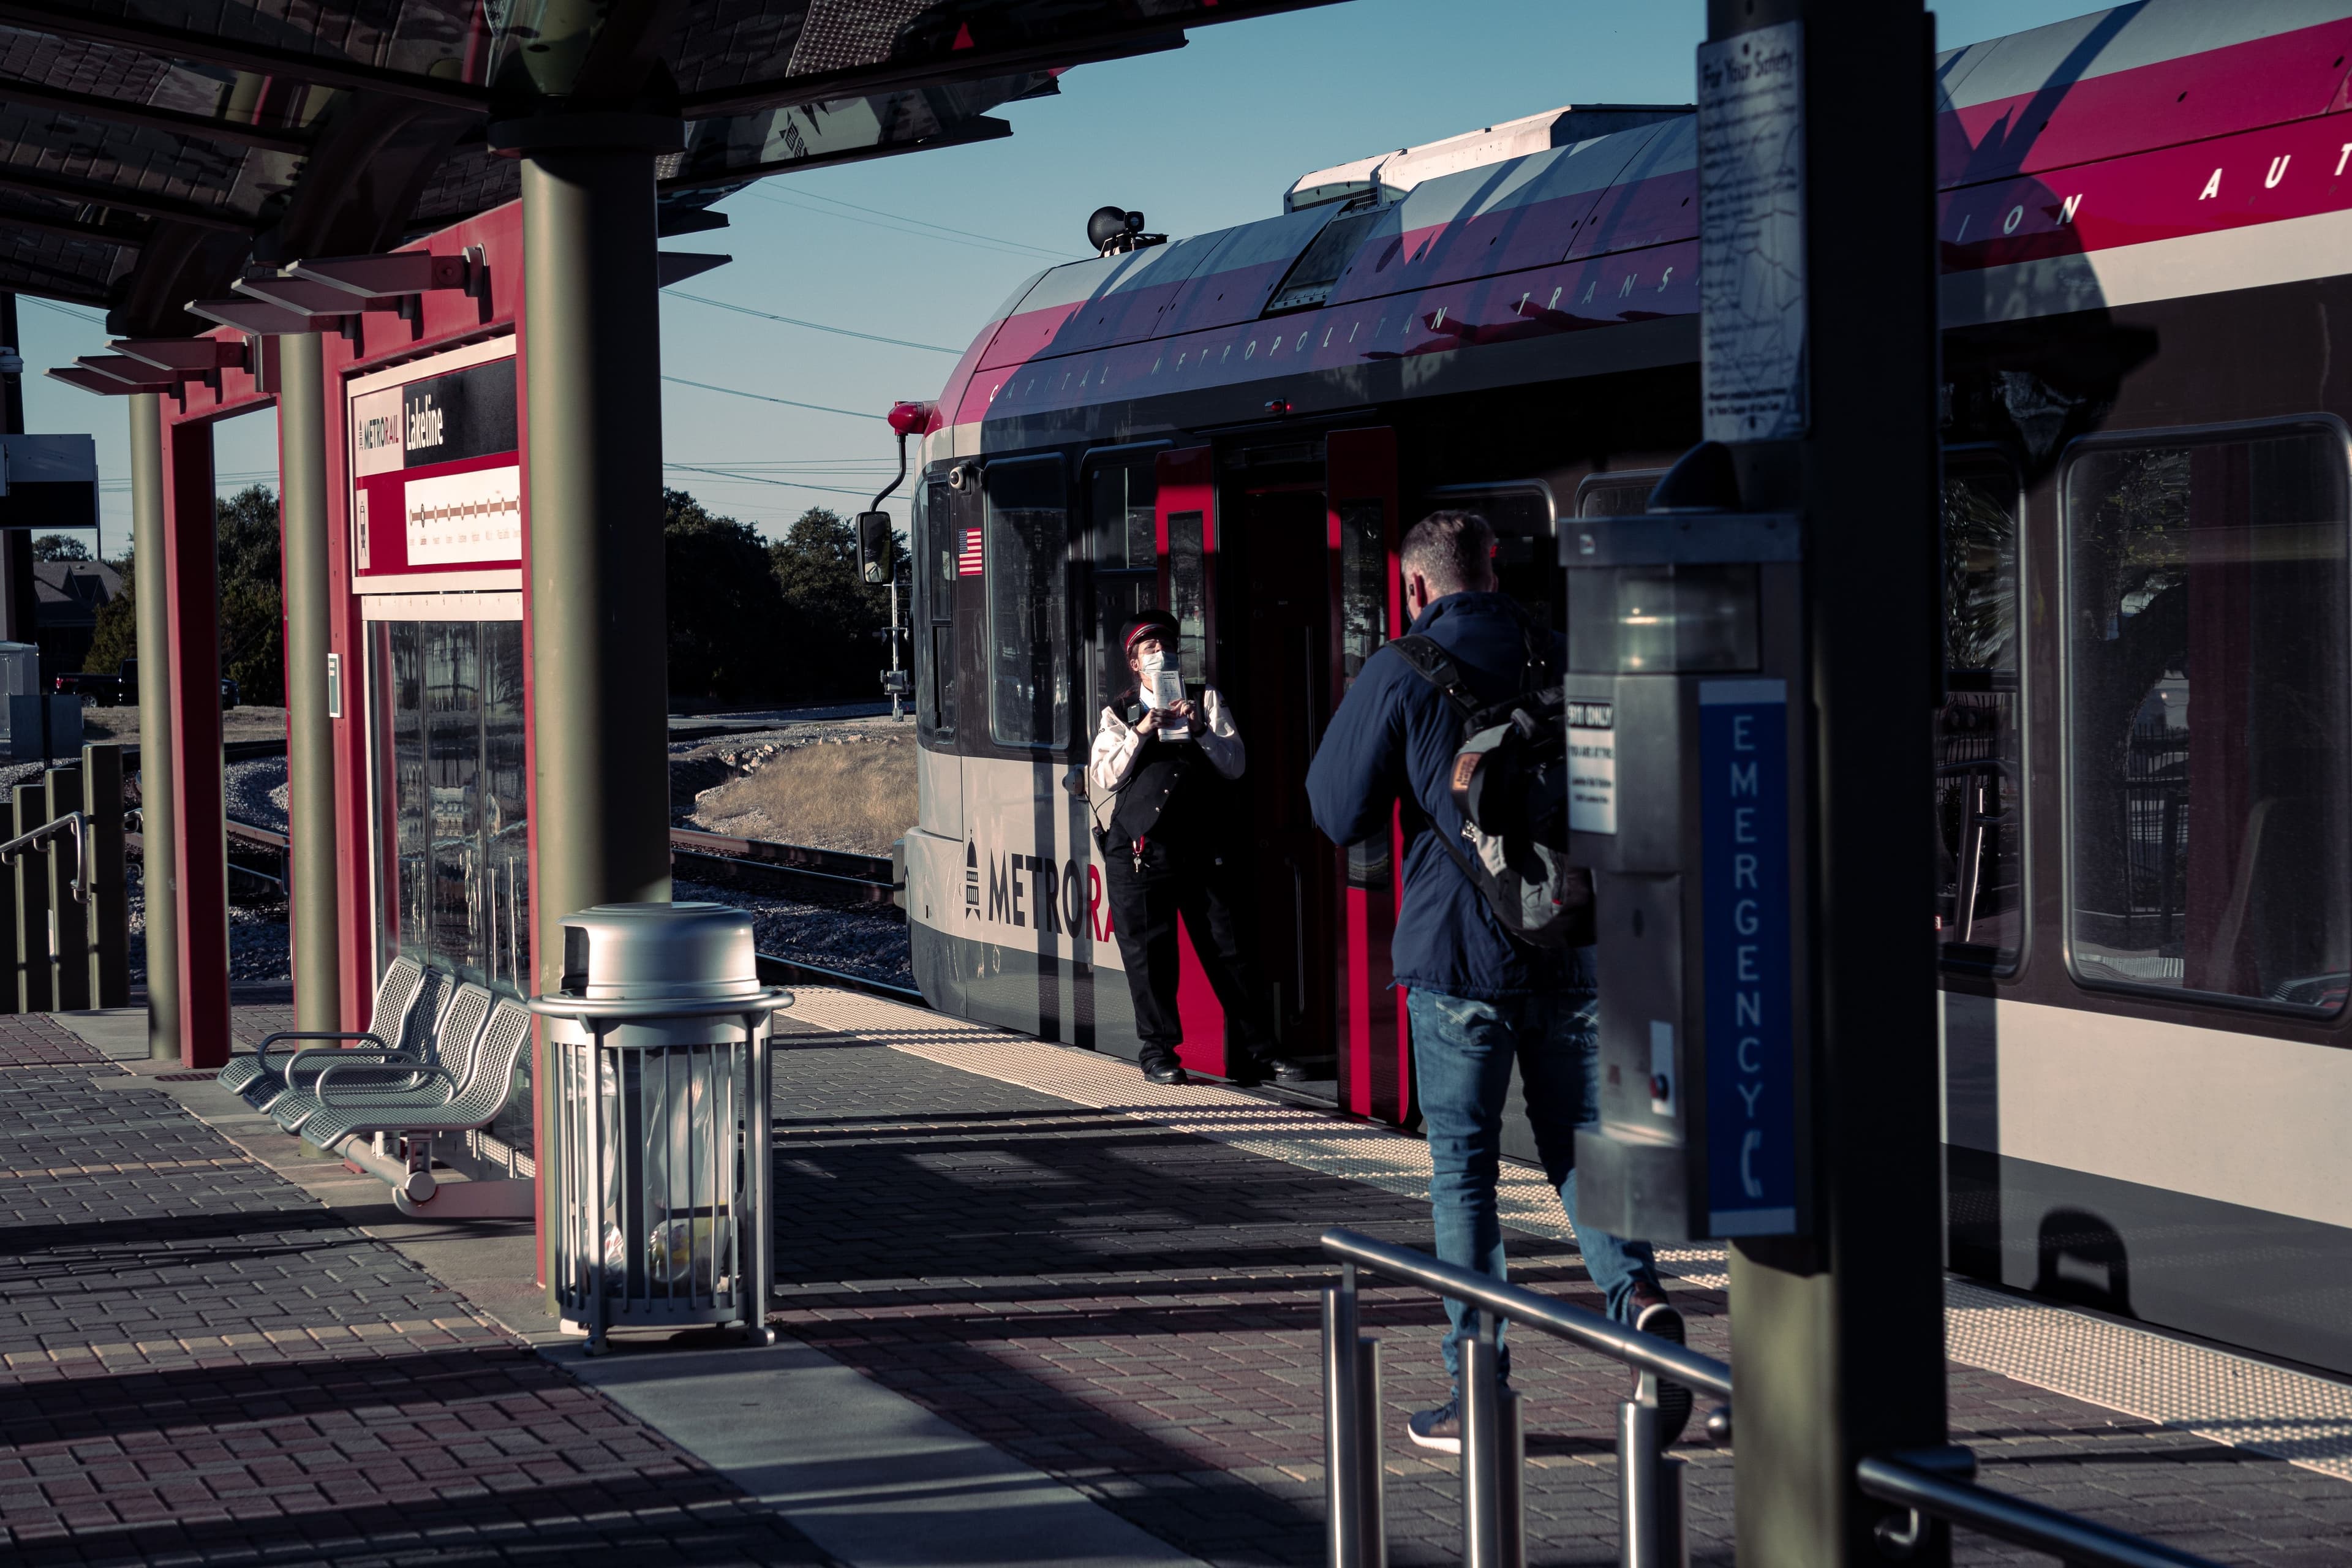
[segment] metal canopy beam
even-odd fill
[[[919,151],[976,143],[1012,136],[1013,126],[1001,119],[978,115],[924,139],[843,149],[812,156],[686,174],[658,184],[662,194],[744,183],[774,174],[834,166]]]
[[[47,376],[85,391],[105,395],[121,395],[137,393],[169,393],[176,390],[178,382],[157,372],[158,380],[134,384],[79,366],[50,367],[44,373]]]
[[[50,36],[74,37],[116,45],[155,56],[226,67],[267,76],[281,76],[325,87],[386,93],[447,107],[478,110],[488,109],[490,95],[486,88],[401,72],[152,23],[86,15],[61,15],[40,0],[0,0],[0,22]]]
[[[667,288],[731,262],[731,255],[713,253],[678,252],[660,252],[657,257],[659,287]]]
[[[107,377],[121,384],[125,390],[147,390],[158,382],[173,386],[189,375],[205,374],[201,371],[182,372],[119,354],[77,356],[76,364],[91,374]]]
[[[13,79],[0,79],[0,98],[12,104],[42,109],[186,137],[299,155],[308,153],[310,138],[300,133],[262,126],[244,124]]]
[[[121,356],[168,372],[183,374],[200,374],[221,368],[242,368],[247,363],[248,351],[244,342],[205,337],[114,341],[108,346]]]
[[[969,49],[942,58],[897,68],[866,66],[681,95],[680,110],[689,121],[717,118],[775,108],[863,97],[1135,57],[1186,47],[1187,37],[1157,19],[1132,27],[1123,36],[1102,37],[1083,45],[1044,43],[996,50]],[[1290,5],[1267,7],[1251,16],[1326,3],[1329,0],[1296,0]],[[1207,24],[1218,18],[1205,13],[1191,20]]]
[[[436,255],[425,251],[401,251],[373,255],[301,259],[282,269],[281,278],[339,291],[352,300],[345,309],[361,309],[361,302],[447,289],[463,289],[471,281],[472,267],[466,256]]]
[[[372,309],[392,309],[393,300],[356,295],[338,285],[268,273],[243,278],[231,285],[234,292],[289,312],[330,320]]]
[[[232,233],[251,234],[256,226],[251,220],[173,197],[147,195],[118,184],[31,170],[10,164],[0,164],[0,187],[47,197],[101,206],[152,217]]]
[[[192,300],[184,307],[187,313],[256,335],[278,335],[313,331],[333,324],[337,315],[316,318],[255,299]]]
[[[86,220],[31,214],[13,209],[0,209],[0,232],[14,228],[75,241],[119,246],[136,248],[145,244],[150,235],[146,229],[128,230]]]

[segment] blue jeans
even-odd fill
[[[1629,1301],[1636,1283],[1657,1284],[1650,1245],[1583,1227],[1576,1221],[1575,1127],[1598,1120],[1597,1003],[1591,995],[1556,994],[1485,1001],[1412,990],[1408,1000],[1417,1085],[1433,1163],[1430,1189],[1438,1258],[1503,1279],[1507,1272],[1496,1205],[1501,1130],[1514,1059],[1518,1063],[1528,1114],[1549,1182],[1557,1188],[1591,1280],[1602,1291],[1611,1316],[1630,1321]],[[1442,1346],[1448,1376],[1458,1387],[1462,1345],[1480,1331],[1477,1310],[1448,1300],[1449,1330]],[[1509,1366],[1507,1344],[1498,1363],[1505,1376]]]

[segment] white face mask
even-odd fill
[[[1156,649],[1139,654],[1138,666],[1140,676],[1146,683],[1150,683],[1166,666],[1166,659],[1164,652]]]

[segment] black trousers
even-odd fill
[[[1146,1060],[1172,1055],[1184,1035],[1178,1007],[1180,968],[1180,915],[1227,1020],[1229,1044],[1236,1055],[1259,1056],[1272,1041],[1266,993],[1250,954],[1249,906],[1239,857],[1225,851],[1149,839],[1139,867],[1130,847],[1114,844],[1107,858],[1104,879]]]

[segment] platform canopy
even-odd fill
[[[719,226],[704,206],[766,174],[1010,134],[992,109],[1055,91],[1058,72],[1076,64],[1182,47],[1185,27],[1300,8],[1328,0],[0,0],[0,288],[106,308],[115,333],[167,337],[211,328],[182,310],[189,300],[223,295],[249,267],[380,251],[517,196],[517,163],[493,152],[492,123],[549,112],[673,113],[687,121],[687,145],[658,166],[663,233]]]

